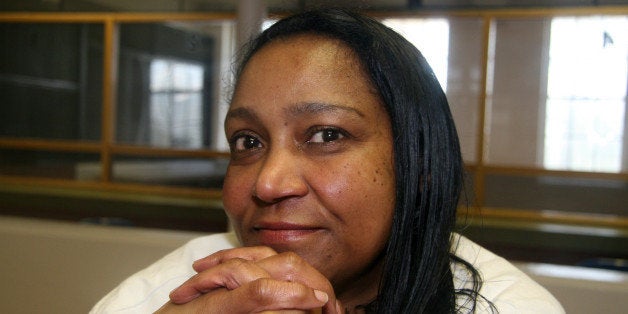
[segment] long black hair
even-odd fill
[[[370,307],[379,313],[456,313],[456,298],[462,296],[468,297],[465,308],[473,310],[479,289],[479,276],[472,266],[450,253],[451,235],[455,222],[456,210],[463,183],[463,166],[457,134],[445,95],[428,63],[414,46],[394,31],[375,20],[357,13],[342,9],[325,8],[302,13],[280,20],[250,42],[239,62],[238,78],[249,60],[258,50],[274,40],[299,34],[310,33],[341,40],[354,51],[384,103],[392,125],[396,190],[396,201],[391,233],[385,252],[384,270],[377,299]],[[478,284],[468,290],[456,291],[450,266],[452,262],[462,263],[468,268]]]

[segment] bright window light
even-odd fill
[[[443,90],[447,91],[447,77],[449,49],[449,23],[447,19],[441,18],[430,18],[424,19],[408,18],[402,19],[386,19],[381,22],[399,33],[419,49],[430,65],[440,83]]]
[[[449,23],[447,19],[441,18],[415,19],[417,18],[393,18],[382,20],[382,23],[391,28],[403,36],[410,42],[418,48],[431,66],[443,90],[446,91],[447,83],[449,36]],[[273,25],[278,20],[268,19],[262,25],[262,31]]]
[[[151,144],[158,146],[175,147],[200,148],[202,144],[202,135],[203,127],[202,96],[204,80],[204,70],[202,65],[168,59],[156,59],[151,62],[150,71],[150,89],[151,93],[150,106],[150,134]]]
[[[622,167],[622,158],[628,70],[628,17],[562,17],[553,19],[551,25],[548,78],[548,92],[545,117],[544,166],[549,169],[608,172],[620,172]]]

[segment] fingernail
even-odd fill
[[[175,297],[179,289],[178,287],[176,288],[171,291],[170,291],[169,296],[171,299],[174,295]]]
[[[328,294],[322,291],[318,290],[314,290],[315,297],[320,301],[324,303],[327,303],[328,299],[329,299]]]

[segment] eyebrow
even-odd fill
[[[286,109],[286,112],[293,117],[310,114],[316,114],[328,112],[333,112],[344,111],[362,117],[366,116],[362,112],[357,109],[350,107],[341,105],[317,102],[303,102]],[[246,107],[239,107],[241,108],[231,109],[226,114],[225,122],[230,119],[236,119],[247,120],[257,122],[261,120],[254,110]]]
[[[226,115],[225,120],[225,121],[236,118],[237,119],[248,120],[259,121],[259,117],[257,116],[255,112],[245,107],[241,107],[239,108],[233,109],[229,109],[229,110]]]
[[[287,110],[289,114],[293,116],[297,116],[305,114],[316,114],[326,112],[331,112],[344,111],[352,113],[364,118],[364,114],[360,111],[354,108],[341,105],[327,103],[315,102],[303,102],[291,107]]]

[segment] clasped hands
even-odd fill
[[[343,314],[342,307],[336,297],[332,286],[328,279],[295,252],[279,253],[268,247],[244,247],[220,251],[194,262],[193,269],[198,273],[170,293],[170,301],[157,311],[157,313],[253,313],[266,312]]]

